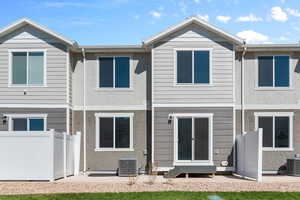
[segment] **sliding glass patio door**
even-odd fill
[[[184,116],[178,116],[176,119],[176,124],[175,128],[176,132],[175,143],[176,141],[175,148],[176,158],[175,162],[185,163],[207,163],[211,162],[211,128],[210,117]]]

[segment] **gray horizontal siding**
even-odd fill
[[[294,156],[294,155],[300,152],[300,110],[250,110],[246,110],[245,113],[245,131],[251,131],[255,130],[255,118],[254,113],[257,112],[294,112],[293,127],[293,143],[294,151],[263,151],[263,157],[262,155],[263,165],[263,171],[276,171],[280,168],[286,164],[286,159],[295,157]],[[236,118],[238,125],[241,122],[240,117]],[[237,116],[240,116],[240,111],[237,111]],[[237,134],[241,133],[238,129]]]
[[[66,68],[67,64],[66,55],[67,51],[65,46],[50,36],[35,29],[29,26],[26,26],[5,37],[0,40],[0,104],[66,104],[67,93],[66,88],[66,84],[67,80],[66,75]],[[25,87],[25,88],[8,87],[9,79],[9,56],[8,49],[46,49],[46,59],[47,57],[46,63],[47,67],[46,71],[47,77],[46,76],[47,87]],[[27,95],[23,94],[24,89],[27,91]]]
[[[0,108],[0,113],[3,114],[3,113],[8,114],[36,114],[34,113],[43,114],[48,114],[47,117],[47,129],[54,129],[59,132],[65,132],[66,130],[66,109],[52,108],[51,109],[41,108],[35,109],[37,108]],[[8,123],[4,124],[2,120],[0,120],[0,131],[7,131],[8,129]]]
[[[247,52],[245,56],[245,64],[244,68],[245,72],[245,87],[244,85],[245,91],[244,98],[245,104],[266,104],[270,105],[275,104],[299,104],[300,94],[300,78],[299,74],[300,68],[299,58],[300,54],[297,52],[279,52],[275,51],[273,52]],[[292,81],[292,85],[290,89],[286,90],[283,89],[279,90],[258,90],[256,89],[258,73],[257,69],[258,67],[256,61],[256,57],[259,55],[290,55],[290,68],[291,74],[290,78]],[[240,90],[241,80],[241,72],[240,67],[241,69],[241,62],[239,58],[236,63],[236,83],[237,87],[236,88],[237,104],[240,104],[241,94]]]
[[[147,155],[143,155],[145,154],[147,148],[146,143],[147,129],[146,122],[147,118],[146,115],[146,111],[111,111],[112,112],[120,113],[125,112],[134,113],[133,124],[133,145],[134,151],[128,152],[118,152],[114,151],[108,152],[96,152],[95,149],[95,115],[93,114],[97,113],[110,112],[110,111],[87,111],[87,131],[86,135],[87,147],[86,151],[87,157],[87,170],[95,171],[102,170],[117,170],[118,166],[118,160],[121,158],[136,158],[138,161],[138,167],[144,169],[145,169],[146,165]],[[83,131],[83,116],[82,111],[73,111],[73,127],[74,131]],[[81,148],[81,155],[83,155],[83,148]],[[83,164],[81,161],[81,168]]]
[[[233,45],[216,35],[193,25],[191,25],[164,39],[156,45],[153,50],[153,61],[154,65],[153,72],[153,83],[154,95],[153,104],[159,104],[170,103],[174,104],[193,103],[233,103]],[[174,48],[212,48],[212,86],[174,86],[175,72],[176,69],[174,65]]]
[[[168,115],[172,113],[213,113],[213,161],[216,166],[220,166],[220,162],[225,160],[229,162],[232,167],[232,158],[233,136],[233,112],[232,108],[154,108],[154,161],[157,166],[162,167],[172,167],[174,159],[174,137],[173,122],[168,124]]]
[[[86,105],[89,106],[145,106],[147,103],[147,98],[149,98],[149,90],[151,90],[151,85],[149,85],[149,75],[146,73],[150,73],[151,69],[151,55],[148,53],[121,53],[98,53],[96,54],[92,53],[88,53],[86,57],[86,79]],[[110,88],[112,89],[106,88],[104,90],[98,87],[98,83],[99,75],[98,71],[99,67],[98,58],[100,56],[131,56],[131,71],[130,75],[132,80],[132,88],[128,90],[126,89]],[[74,67],[73,80],[73,98],[75,106],[79,106],[83,104],[83,62],[80,54],[76,54],[73,63]]]

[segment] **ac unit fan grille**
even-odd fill
[[[119,162],[119,176],[125,176],[123,177],[133,176],[137,176],[137,160],[135,159],[120,159]]]
[[[288,175],[299,176],[300,176],[300,159],[288,159],[287,162],[287,169]]]

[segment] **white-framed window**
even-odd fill
[[[95,127],[96,125],[96,146],[95,151],[133,151],[133,121],[134,113],[95,113],[96,122]]]
[[[8,131],[20,131],[24,132],[39,131],[46,131],[47,129],[47,114],[3,114],[8,117],[8,125],[9,123]]]
[[[203,49],[196,48],[198,49],[180,48],[175,48],[174,53],[175,85],[212,85],[212,49],[208,48]]]
[[[290,60],[290,56],[288,55],[260,55],[258,56],[257,57],[257,87],[260,88],[287,88],[291,87]]]
[[[19,86],[23,87],[42,86],[46,86],[46,49],[32,49],[28,50],[22,49],[18,49],[16,50],[9,50],[9,86],[13,86],[15,87]]]
[[[99,63],[98,68],[98,88],[104,89],[107,88],[112,88],[127,89],[132,87],[131,78],[131,57],[129,56],[101,56],[97,58]]]
[[[259,113],[254,113],[255,117],[255,125],[256,131],[259,127],[263,129],[263,150],[268,151],[289,151],[293,150],[293,119],[294,113],[292,112],[257,112]]]

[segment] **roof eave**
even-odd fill
[[[255,44],[253,45],[249,44],[251,45],[246,45],[247,51],[248,52],[252,52],[273,51],[300,51],[300,45],[298,44],[264,44]],[[243,48],[238,48],[237,51],[243,51]]]
[[[73,41],[66,38],[65,37],[58,34],[43,26],[39,24],[38,24],[31,20],[27,18],[23,18],[5,27],[1,30],[0,31],[0,38],[5,36],[18,29],[28,24],[54,37],[55,38],[64,42],[68,45],[71,46],[77,46],[77,45],[76,41]]]
[[[190,24],[195,23],[217,34],[221,35],[228,40],[238,45],[242,45],[244,44],[244,40],[235,36],[232,35],[210,24],[205,21],[195,17],[191,17],[178,24],[167,29],[166,30],[151,37],[142,41],[143,45],[148,46],[158,41],[164,37],[175,32],[179,29]]]
[[[86,51],[84,52],[93,53],[101,53],[105,52],[109,53],[120,52],[132,53],[139,52],[149,52],[147,49],[140,45],[107,45],[101,46],[103,45],[96,46],[98,45],[93,46],[87,45],[81,45],[77,47],[75,51],[80,53],[83,48]]]

